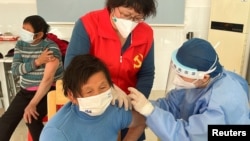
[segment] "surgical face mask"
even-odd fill
[[[115,24],[119,32],[122,36],[123,38],[127,38],[128,36],[131,32],[137,25],[139,23],[134,22],[130,20],[120,18],[114,17],[113,18],[114,24]]]
[[[26,30],[22,29],[21,28],[20,36],[21,40],[25,42],[30,43],[34,42],[34,38],[33,40],[35,34]]]
[[[79,110],[91,116],[97,116],[103,114],[107,108],[110,104],[112,99],[113,98],[111,93],[111,89],[108,90],[102,93],[97,95],[84,98],[77,98],[79,106]]]
[[[176,89],[189,89],[196,88],[196,86],[197,85],[193,84],[199,80],[197,79],[192,82],[188,82],[182,79],[179,75],[175,75],[173,82],[176,87]]]

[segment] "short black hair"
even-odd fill
[[[87,84],[86,83],[91,76],[99,72],[103,72],[110,86],[113,87],[113,84],[108,70],[105,64],[98,58],[90,54],[86,54],[84,55],[78,55],[74,57],[69,65],[66,69],[64,73],[63,79],[63,83],[64,95],[67,96],[68,96],[68,91],[70,91],[73,93],[73,97],[77,98],[81,93],[81,88],[83,84]]]
[[[109,12],[114,8],[121,6],[128,7],[128,8],[132,8],[138,13],[143,15],[145,19],[151,16],[152,14],[152,16],[156,16],[157,2],[156,0],[107,0],[106,3],[107,9],[108,7]]]
[[[50,27],[42,17],[38,15],[32,15],[27,17],[26,17],[23,22],[23,24],[27,24],[28,23],[33,27],[34,31],[34,33],[43,32],[44,34],[42,38],[43,39],[45,39]]]

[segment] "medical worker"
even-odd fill
[[[249,114],[248,91],[248,84],[244,79],[235,73],[225,70],[220,63],[218,55],[211,44],[205,40],[197,38],[194,38],[184,43],[179,49],[173,52],[172,57],[172,66],[176,74],[176,75],[173,81],[176,87],[167,94],[165,98],[159,98],[158,100],[149,102],[144,96],[143,94],[134,88],[128,88],[132,93],[128,96],[132,98],[132,104],[135,110],[142,114],[147,118],[146,122],[148,127],[163,141],[206,141],[208,133],[208,125],[213,124],[250,124]]]

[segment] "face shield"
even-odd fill
[[[204,71],[199,71],[196,69],[188,67],[183,65],[178,61],[176,57],[177,51],[176,49],[172,54],[171,61],[172,59],[172,66],[175,71],[177,74],[187,78],[196,79],[202,79],[205,77],[203,76],[212,72],[217,69],[216,68],[215,65],[217,61],[217,55],[216,58],[213,64],[209,69],[210,70]]]

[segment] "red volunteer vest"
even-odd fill
[[[107,9],[105,9],[92,12],[87,14],[81,18],[83,24],[89,36],[91,44],[90,50],[90,54],[94,55],[101,59],[107,66],[110,72],[113,82],[128,94],[129,93],[127,89],[129,87],[135,87],[137,82],[137,74],[142,66],[143,61],[147,55],[151,47],[153,40],[153,32],[150,26],[149,26],[143,22],[138,24],[137,27],[133,30],[131,38],[131,44],[127,49],[122,55],[121,49],[122,47],[119,39],[116,33],[111,24],[109,13]]]

